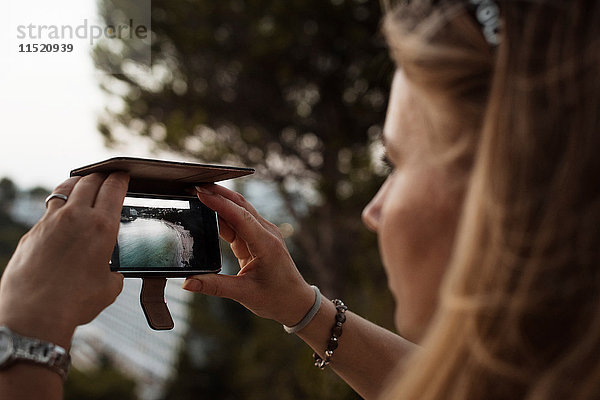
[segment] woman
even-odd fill
[[[389,379],[389,398],[416,399],[518,399],[600,399],[600,185],[597,177],[600,161],[595,152],[600,146],[600,86],[597,76],[600,65],[600,6],[594,1],[501,2],[502,20],[494,19],[499,8],[491,1],[414,3],[392,10],[385,21],[385,32],[398,70],[394,80],[384,135],[386,151],[394,171],[362,215],[366,225],[378,233],[381,254],[396,305],[396,326],[406,338],[420,342],[423,348],[415,351],[408,343],[349,313],[330,366],[365,398],[377,398],[384,380]],[[202,276],[187,280],[185,289],[235,299],[259,315],[290,325],[300,321],[316,297],[298,274],[275,227],[260,217],[243,198],[220,187],[199,187],[199,198],[220,213],[223,237],[230,242],[242,268],[237,276]],[[305,328],[297,332],[323,359],[336,309],[326,301]],[[401,361],[399,368],[391,374],[393,363]],[[501,26],[500,36],[493,28]]]
[[[386,154],[394,170],[362,215],[366,225],[377,233],[383,262],[396,303],[396,324],[400,333],[420,346],[365,321],[338,303],[319,301],[318,291],[310,287],[299,274],[276,227],[264,219],[240,195],[214,185],[198,187],[198,197],[219,214],[222,236],[229,242],[242,267],[237,276],[207,275],[187,279],[184,289],[235,299],[262,317],[274,319],[296,333],[315,350],[318,366],[328,364],[365,398],[439,399],[511,399],[600,398],[600,268],[600,200],[596,175],[600,162],[593,152],[598,146],[600,85],[597,81],[600,6],[593,1],[501,2],[501,20],[494,19],[494,2],[473,0],[462,2],[415,2],[395,8],[386,18],[385,31],[397,67],[384,132]],[[24,252],[21,245],[9,266],[12,282],[17,282]],[[47,214],[56,215],[71,206],[72,197]],[[7,303],[6,285],[3,278],[0,304]],[[36,240],[40,247],[50,238]],[[107,239],[116,235],[108,229]]]

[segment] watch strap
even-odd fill
[[[61,346],[34,338],[23,336],[11,331],[7,328],[3,326],[3,331],[11,336],[13,343],[14,352],[11,358],[13,362],[20,361],[26,361],[45,366],[51,369],[60,375],[63,380],[66,380],[70,367],[71,358],[68,352]]]
[[[140,295],[140,302],[145,316],[150,327],[155,330],[168,330],[173,329],[174,323],[167,305],[164,299],[164,291],[166,283],[166,278],[143,278],[142,288]]]

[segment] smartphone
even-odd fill
[[[200,202],[196,197],[186,196],[162,196],[128,193],[123,204],[118,238],[110,262],[111,270],[121,272],[127,277],[149,277],[153,276],[170,277],[183,277],[198,274],[219,272],[221,268],[221,255],[218,231],[218,221],[216,213]]]
[[[162,160],[127,157],[115,157],[71,170],[71,176],[83,176],[94,173],[109,173],[117,171],[127,172],[130,177],[127,196],[122,209],[119,235],[110,262],[112,270],[121,272],[127,277],[182,277],[205,273],[218,273],[221,269],[221,254],[219,245],[218,224],[216,213],[202,204],[190,191],[196,184],[209,183],[242,177],[255,173],[252,168],[226,166]]]

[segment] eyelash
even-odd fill
[[[388,156],[387,154],[383,154],[381,158],[381,160],[384,165],[388,171],[386,172],[391,173],[395,170],[395,166]]]

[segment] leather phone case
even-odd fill
[[[189,190],[198,184],[209,183],[231,179],[253,174],[255,169],[235,167],[160,160],[126,157],[117,157],[72,170],[70,176],[83,176],[95,173],[127,172],[130,176],[128,192],[161,196],[191,196]],[[144,314],[150,327],[156,330],[169,330],[175,326],[164,298],[164,290],[166,283],[166,278],[143,278],[140,301]]]
[[[121,171],[129,173],[130,179],[128,192],[132,193],[171,196],[190,196],[188,190],[197,184],[218,182],[253,174],[255,169],[250,168],[236,167],[150,159],[127,157],[116,157],[72,170],[70,176],[83,176],[95,173],[109,173]]]

